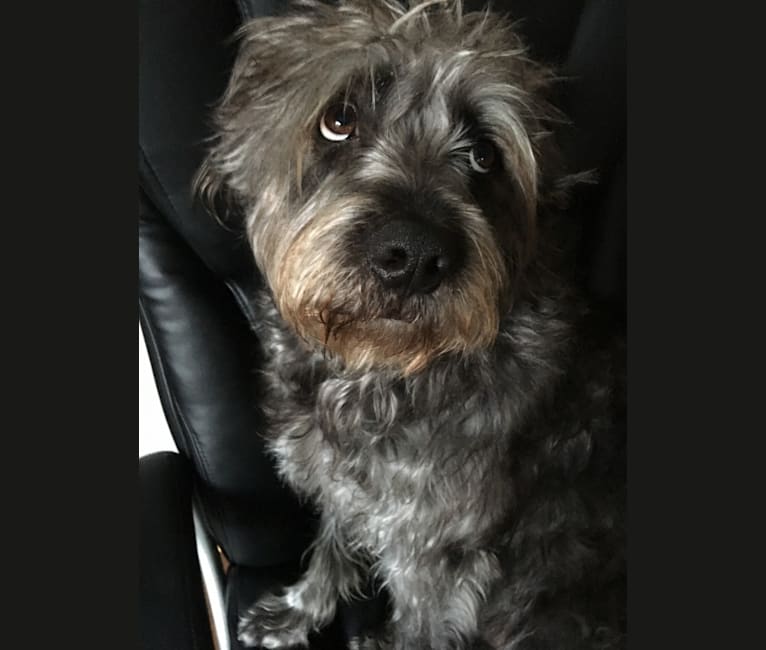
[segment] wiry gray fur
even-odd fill
[[[623,446],[614,419],[623,409],[620,353],[598,343],[593,321],[556,270],[551,207],[565,183],[557,174],[545,124],[556,115],[540,98],[552,75],[527,59],[510,22],[488,13],[462,15],[460,4],[404,7],[395,2],[346,0],[333,7],[306,0],[286,17],[260,19],[246,25],[230,85],[216,113],[217,134],[199,178],[203,194],[224,194],[244,212],[254,253],[268,287],[259,298],[259,337],[266,353],[264,407],[270,420],[269,444],[284,480],[321,509],[321,524],[304,577],[295,585],[255,603],[241,621],[238,635],[245,645],[279,648],[304,645],[309,632],[331,621],[338,598],[351,599],[372,572],[387,587],[393,607],[389,625],[352,647],[406,650],[455,650],[481,643],[497,650],[622,648],[624,643]],[[354,249],[370,215],[393,209],[379,190],[393,187],[420,211],[417,195],[425,193],[446,205],[451,225],[467,243],[466,269],[429,295],[403,298],[381,288]],[[316,132],[323,110],[339,96],[360,106],[359,138],[332,149]],[[466,159],[476,133],[459,110],[466,109],[501,156],[492,178],[475,179]],[[461,339],[448,326],[468,308],[487,304],[487,319],[467,318]],[[337,342],[350,331],[366,352],[353,364],[354,350]],[[386,86],[378,84],[381,69],[390,75]],[[473,298],[489,288],[490,298]],[[498,322],[488,329],[491,310]]]

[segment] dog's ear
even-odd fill
[[[265,122],[269,119],[264,115],[268,97],[273,93],[272,87],[276,72],[268,61],[279,47],[278,42],[269,47],[268,35],[275,20],[271,18],[263,18],[248,22],[233,37],[239,44],[238,50],[225,91],[210,115],[213,135],[207,141],[207,153],[193,181],[194,193],[214,217],[219,218],[230,213],[236,206],[244,207],[252,193],[248,169],[255,173],[260,148],[257,135],[259,122]]]
[[[224,94],[214,108],[211,116],[213,136],[208,140],[208,151],[195,177],[193,185],[195,193],[214,216],[220,217],[237,207],[246,209],[256,198],[255,179],[262,178],[279,164],[280,153],[275,149],[276,141],[272,131],[284,131],[286,123],[294,121],[294,111],[290,111],[285,101],[287,88],[291,85],[289,61],[290,49],[296,47],[295,38],[278,38],[285,30],[279,26],[287,19],[275,17],[255,19],[245,24],[234,37],[240,44]],[[264,162],[271,156],[270,165]],[[279,147],[284,150],[286,142]]]

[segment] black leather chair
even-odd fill
[[[232,648],[239,648],[234,631],[238,614],[264,590],[298,576],[301,556],[312,536],[315,516],[277,480],[258,434],[262,423],[253,375],[258,363],[258,344],[250,327],[255,318],[248,299],[259,280],[241,232],[220,225],[192,200],[189,183],[202,157],[210,107],[224,89],[235,47],[227,40],[244,18],[283,11],[286,3],[276,0],[139,0],[139,316],[163,407],[180,454],[162,453],[140,459],[140,636],[143,650],[205,650],[214,647],[200,571],[197,544],[214,560],[207,576],[212,600],[221,586]],[[581,281],[595,298],[612,304],[619,315],[625,312],[625,7],[620,0],[512,0],[494,3],[525,19],[523,25],[535,56],[560,64],[570,80],[562,85],[560,103],[575,123],[559,134],[568,158],[575,167],[597,169],[602,182],[579,190],[570,217],[581,233],[579,267]],[[380,599],[340,609],[334,625],[313,641],[312,648],[342,648],[342,640],[383,614],[385,603]]]

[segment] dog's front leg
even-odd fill
[[[478,627],[479,610],[494,582],[501,574],[499,564],[495,555],[482,549],[458,554],[451,553],[429,571],[418,570],[402,572],[389,581],[394,603],[394,613],[391,629],[393,650],[464,650],[482,647]]]
[[[359,587],[360,579],[359,567],[344,547],[341,535],[333,525],[323,519],[318,536],[314,543],[308,568],[300,580],[280,593],[266,595],[254,603],[240,619],[237,638],[247,647],[258,646],[265,648],[284,648],[307,645],[309,632],[320,628],[330,622],[335,613],[338,596],[346,597]]]

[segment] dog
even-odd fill
[[[197,178],[197,191],[220,212],[222,204],[241,214],[264,286],[257,298],[259,341],[263,347],[268,446],[283,480],[322,513],[306,571],[298,582],[254,603],[240,621],[238,635],[243,645],[270,648],[301,647],[334,617],[339,599],[352,600],[372,574],[385,588],[392,609],[385,626],[353,641],[349,647],[406,650],[446,650],[481,647],[503,650],[621,649],[625,641],[625,533],[624,382],[621,337],[603,336],[597,320],[567,277],[559,226],[569,187],[583,177],[566,173],[551,133],[560,116],[546,99],[556,74],[530,59],[513,22],[490,11],[466,12],[459,2],[398,3],[393,0],[301,0],[285,15],[255,19],[243,26],[229,84],[213,115],[215,132]]]

